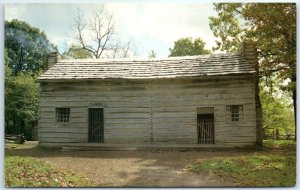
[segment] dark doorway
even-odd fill
[[[198,114],[197,117],[197,124],[198,140],[198,144],[213,144],[214,142],[214,114]]]
[[[89,113],[88,132],[88,142],[91,143],[103,143],[104,141],[104,121],[103,112],[103,108],[89,108]]]

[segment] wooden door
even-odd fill
[[[93,143],[103,143],[104,141],[104,121],[103,112],[103,108],[89,108],[89,112],[88,129],[88,142]]]
[[[214,114],[198,114],[197,117],[197,124],[198,140],[198,144],[213,144],[214,142]]]

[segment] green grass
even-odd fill
[[[253,154],[238,155],[233,157],[218,157],[210,159],[202,160],[204,161],[189,164],[186,166],[189,171],[197,173],[213,173],[224,179],[225,181],[232,182],[239,185],[237,186],[284,186],[288,187],[295,186],[296,180],[296,157],[295,150],[292,151],[288,150],[289,151],[271,152],[264,151],[258,152],[253,152]],[[295,145],[295,143],[280,142],[276,142],[275,145],[281,148],[286,146]],[[268,142],[270,144],[266,145],[270,147],[274,146],[274,142]]]
[[[5,181],[6,187],[82,187],[91,186],[91,182],[85,177],[72,171],[68,170],[60,170],[54,167],[50,164],[44,161],[39,160],[27,157],[11,156],[6,155],[5,158]]]
[[[264,144],[264,148],[269,149],[292,149],[296,148],[296,142],[293,140],[264,140],[263,143]]]

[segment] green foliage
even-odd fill
[[[274,71],[278,71],[280,78],[284,79],[291,78],[291,83],[295,83],[294,79],[296,75],[295,64],[296,66],[296,3],[268,3],[264,4],[258,3],[248,5],[244,12],[245,17],[249,22],[250,31],[248,33],[248,38],[254,39],[258,46],[260,50],[260,55],[261,59],[260,67],[263,72],[267,73]]]
[[[170,51],[170,53],[169,57],[184,56],[191,56],[196,55],[209,54],[210,52],[209,50],[205,49],[205,42],[204,42],[199,38],[194,39],[194,40],[190,37],[186,37],[188,38],[182,38],[174,42],[174,47],[169,49]]]
[[[70,187],[79,186],[83,187],[91,184],[87,178],[72,171],[68,170],[61,169],[59,170],[55,168],[47,162],[37,160],[32,158],[15,156],[5,156],[5,183],[6,187]]]
[[[211,172],[221,177],[221,179],[235,183],[239,186],[286,186],[288,187],[295,186],[296,180],[296,156],[294,152],[293,153],[277,154],[260,153],[256,153],[253,155],[247,155],[231,157],[220,157],[208,159],[201,162],[193,163],[188,165],[187,168],[189,171],[197,173],[202,172],[209,173]]]
[[[24,133],[27,138],[31,139],[31,130],[33,121],[37,120],[38,109],[39,87],[34,78],[33,78],[31,73],[23,74],[22,73],[16,76],[11,75],[12,71],[6,64],[5,67],[5,133],[13,133],[17,134]]]
[[[5,21],[5,49],[4,53],[5,67],[5,132],[17,134],[24,133],[28,140],[31,138],[31,133],[32,123],[37,120],[38,106],[39,90],[38,85],[35,81],[38,75],[47,68],[46,62],[47,60],[47,54],[53,51],[57,51],[57,49],[47,38],[44,32],[42,32],[37,28],[31,26],[27,23],[15,19],[11,21]]]
[[[259,75],[262,77],[269,77],[275,73],[276,73],[278,82],[288,81],[287,85],[283,86],[282,90],[290,92],[293,100],[294,113],[296,114],[296,3],[222,3],[218,4],[214,4],[215,9],[219,14],[215,17],[210,17],[210,27],[217,38],[217,46],[215,49],[230,51],[236,51],[241,49],[242,43],[244,41],[253,43],[258,50],[259,66]],[[264,84],[268,86],[273,84],[267,83]],[[285,115],[288,113],[276,113],[279,114]]]
[[[294,116],[293,118],[294,113],[290,104],[290,103],[286,102],[286,98],[277,98],[272,96],[268,93],[262,90],[261,91],[261,99],[263,111],[263,126],[265,134],[270,134],[274,133],[275,129],[278,129],[282,135],[291,135],[295,134],[294,129]]]
[[[235,52],[239,50],[245,37],[245,32],[246,28],[240,23],[242,23],[241,19],[242,17],[240,16],[242,11],[244,7],[244,5],[240,3],[221,3],[217,4],[215,3],[214,5],[215,9],[218,13],[218,17],[209,17],[210,21],[210,27],[213,32],[214,36],[218,38],[216,42],[217,43],[217,47],[213,48],[215,50],[219,49],[224,51],[225,50],[231,52]]]
[[[295,135],[294,126],[294,115],[292,101],[291,96],[289,91],[282,91],[280,86],[283,86],[278,79],[278,75],[269,75],[271,76],[261,78],[260,87],[260,94],[263,111],[263,124],[264,132],[267,136],[272,137],[276,137],[275,133],[276,129],[281,135]]]
[[[236,51],[240,49],[243,41],[250,41],[255,44],[258,49],[259,55],[260,71],[262,75],[267,75],[273,72],[278,72],[281,80],[291,79],[291,83],[295,83],[296,70],[295,72],[296,59],[296,3],[221,3],[219,4],[214,4],[215,9],[218,13],[218,17],[210,17],[210,27],[217,38],[217,46],[215,49],[230,51]],[[291,87],[295,87],[295,85],[290,84]]]
[[[69,58],[78,59],[93,58],[93,54],[89,51],[85,49],[82,48],[82,47],[74,45],[71,45],[71,46],[67,51],[63,53],[63,57],[67,59]]]
[[[57,51],[57,49],[54,45],[50,43],[46,36],[44,32],[42,32],[37,28],[30,26],[28,23],[14,19],[11,21],[5,21],[5,50],[7,55],[7,59],[5,59],[5,64],[9,66],[12,70],[12,74],[16,75],[22,72],[29,72],[36,73],[47,68],[46,64],[47,54],[53,51]]]
[[[148,52],[148,57],[149,59],[154,58],[156,58],[156,54],[154,50],[150,50],[152,51]]]

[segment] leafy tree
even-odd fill
[[[35,73],[46,69],[46,64],[47,54],[53,51],[57,51],[57,49],[54,45],[50,43],[46,36],[44,32],[42,32],[37,28],[30,26],[28,23],[14,19],[11,21],[5,21],[5,48],[7,55],[10,58],[6,60],[6,64],[12,69],[12,74],[16,75],[22,72],[30,72]]]
[[[31,138],[31,134],[32,122],[37,120],[38,109],[39,87],[31,73],[25,73],[27,74],[20,73],[19,75],[15,76],[12,75],[12,69],[5,65],[5,133],[14,133],[18,134],[23,133],[28,137],[26,138]]]
[[[210,23],[210,27],[213,32],[214,36],[217,37],[216,43],[218,45],[212,49],[214,50],[220,50],[224,51],[235,52],[241,49],[242,43],[245,39],[247,28],[245,20],[243,16],[242,11],[245,5],[241,3],[218,3],[220,4],[214,3],[214,9],[218,12],[218,16],[214,17],[209,17]]]
[[[263,110],[263,128],[265,135],[272,136],[276,138],[278,138],[279,134],[283,134],[291,137],[292,134],[295,134],[294,127],[294,120],[293,116],[294,114],[291,103],[287,101],[288,99],[285,94],[283,97],[275,96],[270,96],[270,90],[262,89],[261,90],[261,98]]]
[[[209,54],[210,52],[210,51],[204,48],[205,44],[200,38],[197,38],[193,40],[191,37],[185,37],[187,38],[182,38],[174,42],[174,47],[169,49],[170,50],[170,54],[169,57],[182,56],[186,56],[190,55],[190,56],[194,55]]]
[[[215,36],[218,38],[216,42],[217,46],[215,49],[230,51],[236,51],[241,49],[242,42],[245,41],[251,42],[257,46],[259,59],[260,76],[269,76],[276,72],[281,82],[288,81],[288,84],[283,86],[283,90],[291,92],[293,103],[295,122],[296,120],[296,39],[296,3],[221,3],[219,4],[214,4],[215,8],[219,15],[215,17],[210,17],[210,26]]]
[[[74,45],[71,45],[71,46],[67,51],[63,53],[62,57],[69,59],[67,58],[79,59],[92,58],[93,56],[93,54],[85,49],[82,48],[82,47]]]
[[[37,28],[31,26],[27,23],[15,19],[11,21],[5,21],[5,47],[4,51],[5,69],[5,133],[13,133],[17,134],[24,133],[29,139],[31,136],[32,123],[37,120],[38,110],[39,87],[36,81],[37,76],[44,70],[47,68],[46,62],[47,60],[47,54],[53,51],[57,51],[57,49],[47,38],[44,32],[42,32]]]
[[[154,50],[150,50],[152,51],[148,52],[148,57],[149,59],[154,58],[156,58],[156,52]]]
[[[277,77],[273,75],[272,78],[267,79],[266,76],[262,78],[260,93],[262,103],[263,111],[263,127],[265,135],[276,137],[274,138],[279,138],[279,134],[289,135],[291,137],[292,134],[295,134],[294,127],[294,122],[292,105],[292,101],[290,97],[289,92],[285,92],[280,89],[280,85]],[[269,82],[269,80],[272,80],[272,85],[268,87],[263,83]]]

